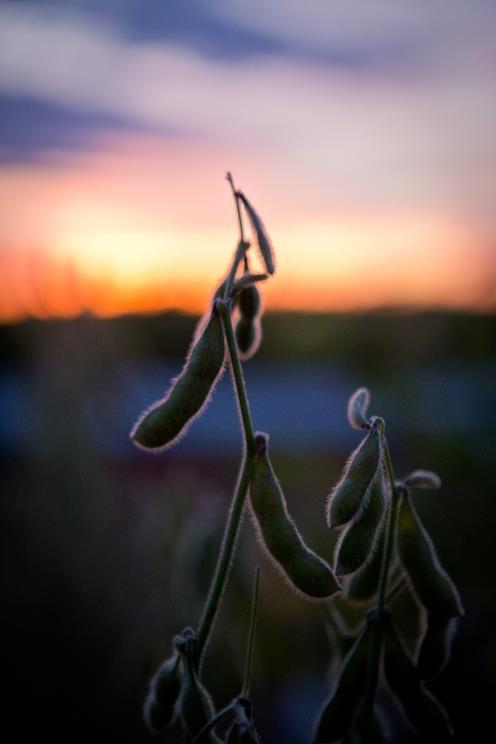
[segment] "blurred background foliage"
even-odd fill
[[[0,436],[2,480],[3,612],[7,716],[17,727],[19,741],[46,735],[53,741],[147,741],[140,714],[147,680],[170,649],[171,637],[187,625],[196,626],[211,576],[238,467],[241,438],[228,373],[223,378],[204,416],[172,451],[152,456],[132,448],[127,433],[140,410],[165,392],[171,377],[179,371],[196,322],[192,315],[171,314],[100,319],[87,315],[73,320],[37,320],[1,327]],[[415,503],[438,548],[439,556],[459,587],[466,608],[448,668],[432,686],[453,717],[459,742],[480,741],[491,727],[496,654],[494,581],[495,475],[495,373],[496,325],[493,315],[436,312],[416,313],[387,311],[363,314],[269,314],[264,320],[264,339],[258,356],[245,369],[256,428],[270,432],[272,460],[292,511],[308,543],[328,559],[333,545],[324,522],[324,500],[359,437],[346,423],[346,400],[357,386],[368,385],[372,394],[371,414],[383,415],[398,476],[420,466],[438,472],[444,481],[441,492],[419,494]],[[334,635],[320,606],[296,597],[261,553],[247,518],[206,662],[205,679],[219,707],[230,699],[241,686],[254,566],[263,566],[254,676],[255,719],[265,742],[309,742],[312,723],[329,690],[329,670],[339,657]],[[404,615],[415,622],[415,608],[405,606]],[[416,740],[400,726],[402,741]],[[179,741],[176,729],[163,740]]]

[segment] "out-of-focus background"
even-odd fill
[[[237,238],[236,218],[223,172],[228,168],[264,217],[275,246],[278,272],[264,287],[263,342],[257,357],[246,364],[246,379],[256,427],[270,433],[272,459],[292,512],[311,546],[330,559],[332,543],[324,522],[324,500],[359,437],[346,423],[347,397],[362,384],[372,392],[371,412],[384,417],[398,475],[420,466],[441,474],[442,491],[417,495],[417,506],[466,604],[449,667],[432,686],[452,715],[459,742],[478,741],[491,728],[496,654],[493,547],[495,522],[496,227],[494,206],[496,101],[494,93],[496,10],[491,2],[347,2],[278,2],[73,2],[0,2],[0,467],[2,476],[3,614],[7,720],[16,723],[18,741],[49,734],[52,741],[147,741],[140,714],[148,677],[169,652],[172,635],[197,622],[210,580],[239,463],[241,436],[228,372],[222,379],[207,410],[175,448],[155,457],[134,449],[127,434],[139,411],[160,396],[180,370],[198,318],[227,267]],[[262,555],[247,519],[205,666],[205,678],[218,706],[232,698],[241,684],[254,566],[263,565],[254,679],[255,717],[265,742],[304,744],[329,687],[331,666],[338,653],[321,607],[296,597]],[[396,741],[416,741],[397,719]],[[179,741],[175,730],[164,740]]]

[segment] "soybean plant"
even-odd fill
[[[450,738],[453,731],[448,715],[440,703],[424,684],[442,671],[450,656],[450,646],[457,620],[464,612],[457,589],[439,561],[434,545],[414,507],[414,496],[417,489],[438,489],[441,484],[439,477],[430,471],[416,470],[400,480],[395,478],[383,418],[366,416],[370,398],[369,391],[362,387],[351,396],[348,408],[348,418],[352,427],[367,433],[348,460],[341,478],[329,495],[326,512],[328,525],[331,530],[341,529],[335,548],[334,565],[336,575],[344,582],[344,601],[365,608],[358,635],[344,656],[335,690],[323,707],[316,728],[315,741],[323,744],[340,740],[356,742],[388,742],[388,723],[376,701],[379,684],[384,680],[388,689],[398,701],[407,721],[422,736],[437,741]],[[395,597],[406,588],[410,591],[426,619],[427,628],[421,639],[419,655],[415,659],[407,649],[394,608]]]
[[[257,285],[275,273],[274,255],[270,239],[261,219],[245,195],[236,189],[231,174],[226,174],[234,199],[239,229],[237,248],[225,279],[214,292],[208,308],[197,329],[183,369],[163,398],[155,403],[140,416],[131,433],[132,440],[140,447],[152,451],[164,450],[176,443],[205,408],[227,361],[231,371],[234,392],[237,399],[244,442],[240,471],[228,515],[216,567],[196,631],[190,626],[174,637],[172,655],[162,663],[150,683],[144,709],[145,722],[152,732],[161,733],[179,716],[185,741],[221,741],[214,728],[229,715],[235,719],[225,738],[227,742],[258,741],[253,723],[250,690],[255,609],[252,617],[243,690],[229,705],[216,713],[213,702],[201,679],[204,656],[213,628],[235,549],[237,536],[248,493],[253,520],[262,544],[285,578],[300,594],[315,599],[329,598],[341,588],[331,567],[306,545],[288,511],[283,492],[269,459],[268,434],[255,433],[241,362],[255,353],[261,340],[262,303]],[[248,218],[265,272],[258,275],[250,271],[250,243],[245,239],[243,213]]]

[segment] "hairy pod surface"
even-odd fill
[[[207,403],[209,395],[222,371],[225,355],[225,341],[221,321],[218,313],[214,310],[206,324],[200,331],[197,339],[191,349],[181,374],[173,381],[172,386],[164,398],[160,400],[142,414],[131,432],[131,437],[138,446],[149,449],[160,449],[172,445],[185,431],[187,427],[201,412]]]
[[[370,392],[365,388],[360,388],[354,392],[349,400],[347,412],[348,420],[352,428],[357,429],[366,429],[370,428],[370,423],[366,416],[366,414],[370,401]]]
[[[449,618],[463,615],[464,611],[458,591],[451,579],[439,562],[433,543],[418,516],[411,500],[408,496],[403,496],[399,517],[398,547],[400,559],[411,582],[415,593],[428,612],[439,617]]]
[[[428,691],[424,687],[418,676],[417,670],[402,641],[395,629],[389,616],[386,623],[385,642],[384,667],[386,679],[391,690],[398,699],[409,722],[419,733],[432,741],[443,741],[449,739],[454,733],[448,715],[437,699]]]
[[[178,650],[181,655],[182,665],[182,684],[177,706],[183,728],[186,735],[193,738],[197,735],[214,715],[214,709],[211,697],[199,680],[194,664],[194,660],[196,653],[196,639],[193,635],[188,637],[184,634],[177,637],[176,641]],[[214,744],[220,744],[218,737],[211,731],[205,737],[205,741]]]
[[[261,325],[259,319],[250,319],[240,316],[235,327],[235,337],[241,360],[245,361],[252,357],[259,348],[262,336],[261,329]]]
[[[335,573],[339,576],[355,573],[367,560],[373,551],[380,531],[380,526],[383,519],[386,507],[386,499],[385,486],[382,471],[379,470],[373,483],[369,489],[359,513],[351,523],[341,534],[335,549]]]
[[[269,555],[294,587],[305,595],[315,598],[324,598],[332,596],[339,590],[340,586],[330,566],[320,557],[306,546],[300,534],[288,512],[285,498],[265,450],[256,456],[250,488],[250,502],[255,521],[261,540]]]
[[[259,291],[256,285],[252,284],[241,289],[238,296],[238,304],[239,310],[243,318],[250,320],[254,319],[259,315],[261,308],[261,299]]]
[[[335,692],[325,705],[320,715],[315,738],[316,744],[324,744],[337,741],[347,734],[352,728],[357,709],[366,689],[371,644],[372,626],[368,625],[356,640],[343,661],[341,673]]]
[[[237,191],[235,196],[242,202],[245,209],[255,236],[258,247],[265,267],[268,274],[275,274],[274,254],[271,241],[269,237],[266,229],[260,217],[246,197],[242,192]]]
[[[419,675],[422,680],[429,680],[433,679],[439,675],[446,665],[451,655],[451,649],[453,638],[456,632],[457,618],[440,618],[433,615],[429,614],[427,620],[427,629],[421,644],[417,666]]]
[[[351,455],[338,482],[329,495],[326,507],[327,524],[331,528],[338,527],[348,523],[356,516],[365,500],[369,489],[377,478],[378,472],[382,467],[382,451],[380,427],[374,424],[370,431]]]
[[[151,732],[156,734],[161,732],[173,722],[175,715],[175,707],[181,688],[181,678],[177,654],[163,662],[151,680],[148,693],[145,700],[143,713],[146,726]]]
[[[378,592],[382,565],[382,557],[384,550],[385,536],[385,532],[382,525],[380,530],[380,534],[378,538],[372,555],[369,559],[350,579],[347,585],[346,592],[347,598],[354,603],[359,604],[370,603],[376,596]]]

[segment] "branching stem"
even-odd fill
[[[247,491],[251,478],[256,453],[255,436],[242,368],[234,335],[228,302],[218,301],[218,307],[227,343],[234,387],[239,407],[244,439],[244,453],[237,484],[230,507],[219,556],[197,633],[197,664],[200,668],[202,658],[211,633],[226,581],[240,524]],[[238,210],[241,237],[226,284],[225,299],[228,295],[240,263],[244,257],[246,246],[244,242],[242,224],[232,176],[228,174],[227,178],[231,185]]]
[[[376,696],[380,670],[384,612],[385,601],[390,568],[396,537],[400,496],[395,486],[395,479],[393,467],[387,440],[383,435],[383,447],[385,459],[385,464],[391,489],[391,502],[388,510],[386,526],[386,539],[382,556],[380,580],[375,618],[375,626],[372,638],[371,650],[366,691],[362,706],[361,725],[364,732],[369,730]]]

